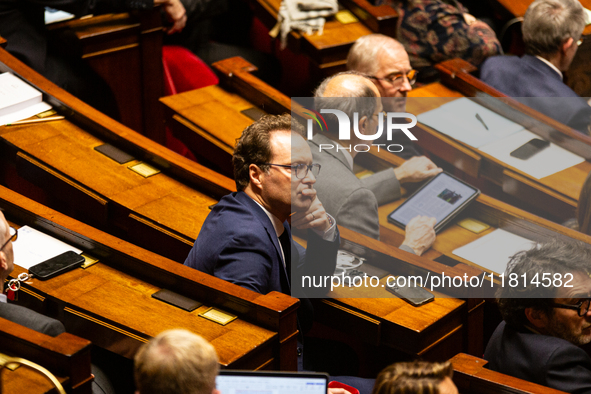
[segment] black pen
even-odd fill
[[[478,121],[482,123],[482,125],[486,128],[484,129],[489,130],[488,126],[486,124],[479,114],[477,112],[475,116]]]

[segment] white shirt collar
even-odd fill
[[[255,200],[253,199],[254,202],[257,203],[270,219],[275,231],[278,238],[285,230],[285,228],[283,224],[280,220],[280,219],[270,212],[259,203]]]
[[[537,58],[546,64],[554,70],[560,75],[561,80],[563,79],[563,75],[562,73],[556,66],[546,59],[540,56],[536,55],[535,57]]]
[[[349,165],[350,168],[353,172],[354,161],[352,156],[349,151],[345,149],[337,141],[333,141],[337,144],[337,151],[338,151],[342,152],[345,157],[346,160]]]

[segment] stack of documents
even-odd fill
[[[553,144],[526,160],[518,159],[509,154],[532,139],[541,137],[528,131],[518,124],[466,98],[460,98],[417,116],[418,121],[436,130],[485,153],[537,179],[548,176],[585,161],[584,158]]]
[[[28,118],[37,114],[51,109],[50,105],[42,101],[42,93],[25,82],[12,74],[7,72],[0,75],[0,126],[9,123]]]

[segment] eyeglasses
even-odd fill
[[[591,299],[585,299],[574,305],[563,304],[557,303],[553,303],[552,306],[558,308],[576,310],[578,314],[578,316],[582,317],[586,315],[588,312],[590,307],[591,301]]]
[[[390,82],[393,86],[393,87],[397,88],[401,87],[405,77],[411,86],[415,84],[417,77],[418,71],[413,69],[412,69],[406,73],[398,73],[392,74],[386,77],[382,77],[382,78],[374,76],[368,76],[368,78],[384,81]]]
[[[16,228],[10,227],[9,229],[10,235],[9,239],[4,243],[0,249],[1,252],[8,244],[8,243],[12,241],[12,242],[16,241],[18,237],[18,232]]]
[[[301,163],[302,164],[286,165],[270,163],[260,163],[263,165],[268,165],[289,168],[295,171],[295,176],[299,179],[304,179],[307,175],[310,170],[315,177],[319,174],[321,166],[320,164],[311,164],[309,165]]]

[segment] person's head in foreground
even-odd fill
[[[528,328],[540,334],[561,338],[579,346],[591,342],[591,314],[589,308],[591,293],[591,283],[590,272],[591,252],[589,245],[579,242],[569,242],[553,241],[516,254],[508,264],[505,274],[505,286],[499,289],[497,296],[500,311],[506,323],[517,329]],[[526,276],[526,287],[523,286],[523,276]],[[509,283],[511,277],[519,279]]]
[[[458,394],[458,390],[452,380],[453,368],[450,362],[439,363],[435,363],[420,361],[406,362],[392,364],[381,371],[376,379],[372,394]]]
[[[162,394],[166,393],[183,394],[219,394],[215,387],[215,380],[219,370],[218,358],[215,350],[212,345],[200,336],[183,329],[175,329],[162,332],[140,348],[134,359],[134,375],[136,387],[136,394]]]
[[[522,29],[523,39],[526,53],[533,56],[539,56],[553,63],[560,71],[567,71],[576,53],[585,25],[585,19],[583,7],[578,0],[535,0],[528,8],[525,14]]]

